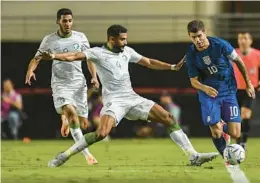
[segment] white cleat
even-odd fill
[[[48,167],[52,168],[54,167],[58,167],[64,164],[69,158],[70,157],[68,157],[63,153],[59,153],[56,157],[48,162]]]
[[[205,163],[208,162],[209,162],[216,158],[219,154],[220,153],[214,152],[210,153],[198,153],[190,155],[189,160],[190,160],[190,164],[193,166],[200,166]]]
[[[85,157],[88,163],[88,165],[94,165],[98,164],[98,162],[93,155],[89,153],[88,156]]]

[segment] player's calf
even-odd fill
[[[97,137],[98,142],[99,140],[103,140],[110,132],[112,128],[115,123],[115,119],[112,116],[108,115],[103,115],[101,118],[100,123],[96,131]]]
[[[211,132],[212,136],[212,140],[216,148],[223,157],[223,152],[226,147],[226,142],[227,144],[226,140],[223,135],[223,126],[221,122],[219,122],[211,126],[210,127]]]

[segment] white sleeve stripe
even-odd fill
[[[238,55],[236,51],[234,49],[231,54],[227,56],[230,60],[232,60],[236,59],[236,58]]]

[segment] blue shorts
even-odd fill
[[[240,111],[237,99],[236,94],[230,94],[232,95],[213,98],[207,97],[200,100],[201,106],[202,120],[204,125],[209,126],[210,126],[214,125],[222,120],[227,123],[230,122],[241,122],[240,113]]]

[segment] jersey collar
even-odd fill
[[[106,43],[102,46],[104,46],[104,48],[114,53],[118,53],[123,52],[122,50],[114,47],[111,49],[107,46],[107,43]]]
[[[58,29],[57,31],[57,35],[61,38],[66,38],[71,37],[72,33],[72,31],[68,34],[63,36],[61,35],[60,34]]]

